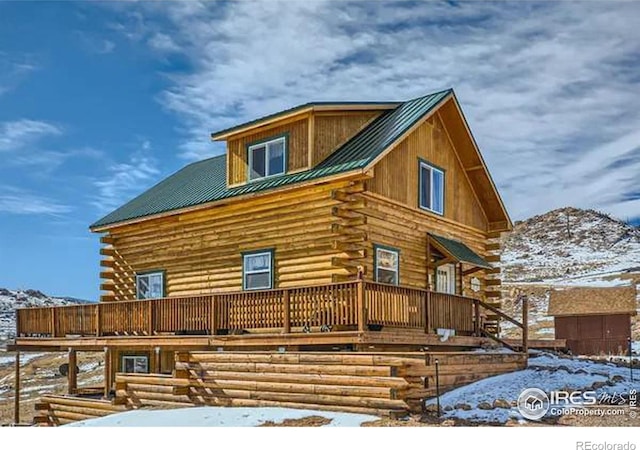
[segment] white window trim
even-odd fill
[[[127,372],[130,373],[148,373],[150,372],[149,361],[149,357],[146,355],[123,355],[122,358],[122,371],[124,372],[126,365],[125,361],[128,360],[134,360],[134,367],[136,366],[135,361],[136,359],[140,359],[141,358],[145,360],[146,364],[146,372]]]
[[[420,161],[419,186],[419,195],[418,197],[419,207],[424,210],[432,212],[439,215],[444,215],[445,180],[445,174],[443,170],[437,168],[432,166],[426,162]],[[440,200],[442,207],[442,211],[435,210],[422,204],[422,185],[424,181],[423,172],[422,168],[426,168],[430,170],[430,172],[437,172],[441,174],[442,179],[442,183],[441,196]],[[434,205],[434,200],[433,177],[432,175],[429,176],[430,190],[430,205]]]
[[[263,252],[253,253],[243,255],[243,265],[242,269],[243,273],[243,290],[257,290],[272,289],[273,279],[273,273],[272,256],[272,252],[268,251]],[[266,287],[259,286],[261,287],[248,288],[246,280],[248,275],[255,274],[261,274],[264,273],[269,273],[269,285]],[[268,269],[246,271],[246,262],[248,258],[255,257],[260,256],[268,256]]]
[[[376,261],[375,274],[376,282],[379,282],[378,275],[379,264],[380,258],[378,255],[379,251],[385,252],[394,253],[396,257],[395,260],[396,261],[394,269],[388,268],[384,268],[380,267],[380,269],[396,273],[395,274],[395,283],[386,283],[384,284],[399,285],[399,266],[400,258],[399,254],[400,254],[399,250],[390,249],[383,247],[376,247],[375,252],[376,250]]]
[[[287,148],[286,135],[281,137],[277,138],[248,146],[248,164],[249,162],[248,171],[248,180],[251,181],[262,180],[271,177],[282,175],[286,173],[286,167],[287,163],[286,158]],[[273,174],[268,173],[269,171],[269,161],[270,145],[279,142],[283,142],[283,171]],[[259,177],[252,177],[253,169],[252,171],[253,161],[253,150],[261,147],[265,147],[265,176]]]
[[[142,300],[160,298],[164,297],[165,294],[164,289],[164,271],[157,271],[155,272],[149,272],[142,274],[136,274],[136,299]],[[140,296],[138,289],[139,283],[139,278],[155,276],[159,276],[160,276],[162,288],[162,293],[161,297],[153,297],[149,298],[149,297],[144,298]]]

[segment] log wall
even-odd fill
[[[102,289],[106,291],[103,300],[135,300],[135,273],[156,270],[165,270],[165,296],[197,295],[204,293],[237,291],[242,290],[242,252],[265,249],[275,249],[275,287],[289,287],[331,283],[333,275],[346,273],[345,269],[334,264],[334,258],[353,256],[335,247],[335,240],[341,236],[342,228],[334,226],[344,223],[344,219],[332,215],[332,209],[342,203],[331,196],[334,191],[353,185],[349,180],[303,188],[283,194],[275,194],[245,201],[143,222],[111,229],[106,241],[110,243],[103,251]]]

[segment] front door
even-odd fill
[[[438,266],[436,270],[437,275],[436,286],[436,291],[444,293],[455,294],[455,264],[443,264],[445,265]]]

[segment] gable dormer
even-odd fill
[[[314,103],[304,105],[212,134],[213,140],[225,140],[227,145],[227,187],[233,187],[260,180],[308,170],[316,166],[383,112],[396,106],[398,103]]]

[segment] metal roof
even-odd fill
[[[493,267],[483,258],[476,253],[463,243],[459,241],[447,238],[430,233],[429,232],[430,237],[446,251],[451,256],[459,262],[467,263],[478,267],[489,268]]]
[[[327,101],[323,102],[311,102],[303,104],[297,106],[260,117],[244,123],[211,133],[211,138],[215,140],[236,130],[238,130],[255,125],[261,122],[272,120],[281,116],[303,111],[307,109],[322,106],[352,106],[354,107],[359,106],[398,105],[403,102],[334,102]]]
[[[445,98],[452,91],[449,89],[405,102],[394,108],[383,113],[366,127],[316,166],[306,171],[284,175],[247,183],[239,187],[226,188],[226,154],[190,164],[91,225],[91,229],[166,212],[260,191],[264,191],[282,186],[338,174],[364,168]]]

